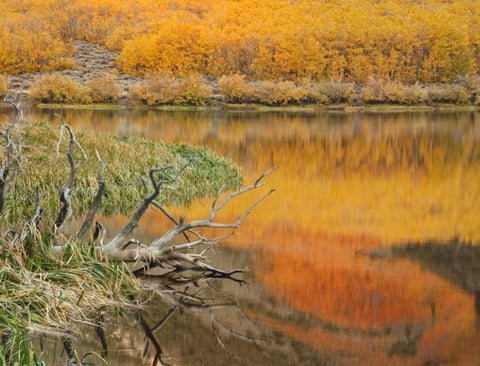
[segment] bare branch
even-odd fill
[[[34,218],[33,216],[32,221],[36,228],[39,229],[42,216],[43,216],[43,210],[41,206],[41,201],[40,188],[37,184],[36,191],[36,208]]]
[[[104,226],[101,222],[97,220],[95,223],[95,225],[93,233],[93,239],[95,242],[98,238],[99,240],[100,247],[103,247],[104,241],[104,239],[106,235],[106,230]]]
[[[81,145],[77,140],[75,134],[71,128],[64,120],[63,116],[62,116],[58,114],[54,114],[54,116],[58,117],[62,121],[62,125],[60,130],[60,134],[59,138],[57,142],[57,147],[56,149],[57,153],[57,157],[58,157],[60,149],[61,142],[63,137],[63,133],[65,129],[69,132],[70,138],[70,145],[75,144],[79,149],[82,153],[86,161],[88,161],[88,159],[87,155],[85,151]]]
[[[148,341],[154,348],[156,353],[154,357],[153,366],[157,364],[168,366],[162,359],[163,351],[160,345],[151,330],[146,321],[138,311],[134,313],[135,317],[138,322]]]
[[[100,161],[100,164],[98,176],[98,187],[97,192],[91,204],[80,229],[77,234],[77,239],[82,240],[90,228],[92,224],[96,214],[98,213],[101,203],[103,197],[105,192],[106,185],[103,179],[103,173],[105,166],[105,160],[99,156],[97,151],[97,155]]]
[[[160,210],[168,219],[174,223],[174,224],[179,225],[179,221],[176,220],[160,203],[154,200],[153,199],[152,204]],[[183,232],[183,234],[185,238],[188,242],[191,242],[191,240],[186,233],[187,232]],[[190,229],[189,232],[191,232]]]
[[[143,245],[140,240],[135,239],[131,239],[125,243],[122,248],[122,250],[124,250],[128,247],[133,244],[137,246],[138,247]]]
[[[71,207],[71,201],[69,195],[73,188],[75,176],[78,166],[75,162],[73,154],[73,147],[77,146],[82,153],[86,161],[88,161],[87,155],[81,144],[77,140],[75,134],[69,125],[65,123],[64,119],[61,115],[53,114],[57,117],[61,119],[62,123],[60,134],[57,144],[57,155],[58,157],[64,130],[68,131],[70,136],[69,143],[69,148],[67,154],[68,162],[69,160],[70,170],[69,177],[64,189],[60,193],[59,197],[60,201],[60,210],[56,220],[55,221],[55,226],[57,230],[70,218],[73,213]]]
[[[151,243],[151,247],[163,247],[169,243],[178,235],[188,230],[191,230],[195,228],[205,227],[216,228],[238,228],[240,225],[256,206],[276,190],[272,189],[252,204],[248,208],[242,216],[238,218],[236,222],[230,223],[217,223],[212,221],[218,211],[234,198],[240,195],[263,185],[253,185],[235,192],[231,194],[226,198],[217,206],[211,211],[207,219],[193,221],[186,223],[180,223],[175,227],[171,229],[162,236]]]
[[[140,219],[146,211],[155,198],[160,194],[162,184],[174,182],[178,179],[178,173],[175,178],[166,180],[157,180],[155,177],[155,173],[156,173],[171,169],[175,169],[175,167],[170,165],[159,168],[154,168],[150,169],[149,174],[154,191],[146,196],[142,202],[136,210],[129,221],[124,227],[104,248],[105,252],[112,251],[122,246],[122,243],[125,239],[137,226]]]
[[[14,132],[19,126],[23,120],[23,113],[20,107],[21,99],[21,91],[19,92],[10,92],[4,97],[4,101],[10,104],[14,110],[14,112],[9,124],[5,131],[1,134],[6,142],[5,148],[6,152],[5,157],[0,168],[0,212],[2,212],[7,194],[17,175],[21,168],[22,152],[22,138],[19,134],[14,139]]]
[[[206,245],[210,246],[218,243],[219,242],[224,240],[234,234],[230,233],[223,236],[217,238],[209,239],[202,237],[198,240],[194,242],[190,242],[183,244],[177,245],[173,245],[164,249],[160,251],[162,254],[167,254],[171,252],[176,251],[192,249],[197,246],[200,245]]]

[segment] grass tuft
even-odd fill
[[[196,147],[185,144],[177,145],[166,143],[153,142],[134,137],[118,137],[88,133],[77,133],[77,138],[86,151],[89,161],[85,160],[79,151],[75,151],[76,162],[80,164],[77,174],[72,199],[74,212],[80,214],[86,211],[96,192],[99,163],[95,152],[95,148],[106,163],[104,177],[106,184],[106,192],[102,204],[101,213],[105,215],[129,214],[143,198],[145,193],[142,181],[152,167],[170,164],[179,168],[186,167],[177,182],[166,187],[159,200],[166,205],[188,206],[196,197],[214,196],[224,182],[229,190],[241,185],[241,172],[230,160],[220,157],[204,147]],[[66,155],[68,141],[64,137],[60,151],[60,156],[56,157],[56,146],[60,129],[46,123],[35,123],[24,127],[22,133],[24,137],[24,154],[23,169],[7,199],[4,215],[6,221],[13,223],[32,217],[36,201],[35,192],[38,184],[42,193],[41,203],[47,214],[55,215],[59,209],[58,192],[68,179],[69,167]]]

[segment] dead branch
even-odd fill
[[[176,225],[179,225],[179,221],[178,221],[158,202],[154,200],[152,201],[152,205],[153,205],[159,209],[166,217]],[[183,234],[185,238],[189,243],[191,240],[188,236],[186,232],[183,232]],[[187,231],[190,232],[196,235],[197,234],[191,231]]]
[[[8,126],[5,131],[2,131],[1,136],[6,140],[5,148],[6,152],[3,158],[0,170],[0,213],[2,212],[7,194],[21,168],[22,152],[23,142],[21,136],[17,136],[14,139],[14,133],[22,122],[23,120],[23,113],[20,107],[22,90],[16,93],[12,92],[7,94],[4,98],[4,101],[10,104],[14,111],[13,115]]]
[[[137,226],[140,219],[146,211],[151,203],[161,192],[162,186],[163,184],[175,182],[178,178],[178,174],[172,179],[163,179],[157,180],[154,174],[176,168],[170,165],[159,168],[152,168],[149,172],[151,183],[154,189],[153,192],[147,195],[132,216],[130,220],[124,227],[103,249],[104,254],[108,254],[122,247],[125,239]]]
[[[176,307],[172,307],[167,313],[155,326],[151,328],[152,333],[159,331],[167,322],[174,313],[176,311]]]
[[[97,336],[98,337],[102,347],[101,354],[102,358],[106,359],[108,356],[108,347],[107,338],[104,327],[105,321],[105,316],[102,314],[100,314],[95,325],[94,325]]]
[[[61,119],[62,123],[60,134],[57,144],[57,156],[59,155],[60,147],[64,131],[67,130],[70,136],[69,143],[69,147],[67,155],[70,167],[70,173],[66,184],[63,190],[59,193],[60,205],[60,209],[57,217],[55,221],[55,226],[58,230],[73,214],[70,194],[73,189],[74,181],[76,172],[79,166],[75,161],[73,154],[73,149],[76,145],[82,153],[86,161],[88,161],[88,159],[85,151],[79,142],[78,142],[74,133],[70,126],[66,123],[61,115],[56,114],[54,115]]]
[[[93,238],[92,238],[95,243],[98,239],[98,241],[101,247],[103,246],[105,235],[106,237],[106,229],[103,224],[99,221],[98,220],[95,222],[95,226],[93,232]]]
[[[76,236],[78,240],[82,240],[85,236],[90,228],[93,222],[95,216],[98,212],[101,204],[102,199],[104,195],[106,186],[105,182],[103,179],[103,173],[105,166],[105,160],[100,157],[97,152],[98,157],[100,161],[100,164],[98,176],[98,187],[97,192],[92,202],[86,215],[82,225]]]
[[[274,188],[265,194],[248,207],[246,211],[234,223],[218,223],[213,221],[216,215],[225,205],[236,197],[249,191],[260,188],[264,184],[259,184],[256,182],[255,184],[232,193],[225,198],[218,206],[214,206],[206,219],[193,221],[186,223],[181,222],[162,236],[151,243],[151,247],[157,247],[162,248],[171,242],[175,237],[184,232],[197,228],[205,227],[216,228],[238,228],[240,225],[256,206],[276,190]]]
[[[41,204],[40,188],[37,184],[36,191],[36,208],[34,218],[33,216],[32,221],[34,225],[37,229],[39,229],[41,220],[43,215],[43,210]]]

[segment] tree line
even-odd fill
[[[458,77],[478,73],[480,64],[480,33],[477,21],[480,17],[480,3],[469,0],[442,1],[438,0],[411,1],[399,0],[341,0],[337,1],[229,0],[218,2],[211,0],[160,0],[152,2],[127,0],[76,0],[68,2],[57,0],[7,0],[0,3],[0,9],[3,15],[0,25],[0,73],[16,74],[72,67],[73,40],[85,40],[105,45],[110,49],[120,52],[116,65],[126,73],[141,75],[167,71],[179,76],[197,73],[210,77],[239,73],[244,74],[250,79],[325,80],[364,82],[372,78],[405,82],[452,82]]]

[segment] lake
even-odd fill
[[[53,113],[61,113],[75,130],[205,145],[222,155],[229,157],[243,169],[246,184],[274,165],[280,167],[266,179],[277,191],[253,211],[234,236],[223,242],[212,261],[225,269],[249,267],[246,287],[226,280],[219,285],[240,307],[220,311],[214,315],[218,322],[212,324],[212,314],[175,313],[156,335],[163,350],[165,363],[176,365],[480,365],[480,253],[475,245],[480,243],[480,113],[459,111],[394,113],[342,112],[274,112],[196,111],[33,109],[25,113],[30,121],[43,119],[59,124]],[[144,342],[140,329],[131,320],[110,321],[107,328],[112,365],[151,365],[151,348],[143,358]],[[165,230],[168,224],[159,214],[151,213],[141,223],[140,235],[153,236]],[[155,298],[144,312],[145,320],[153,326],[167,314],[168,307]],[[183,211],[188,218],[199,218],[209,211],[209,200],[202,200],[186,209],[171,208],[177,216]],[[227,206],[222,219],[235,219],[250,202],[258,197],[254,194]],[[100,349],[92,330],[77,345],[79,350]],[[237,338],[222,328],[222,324],[239,333],[260,339],[254,344]],[[125,218],[110,219],[110,226],[121,225]],[[60,354],[61,345],[53,345],[49,352]]]

